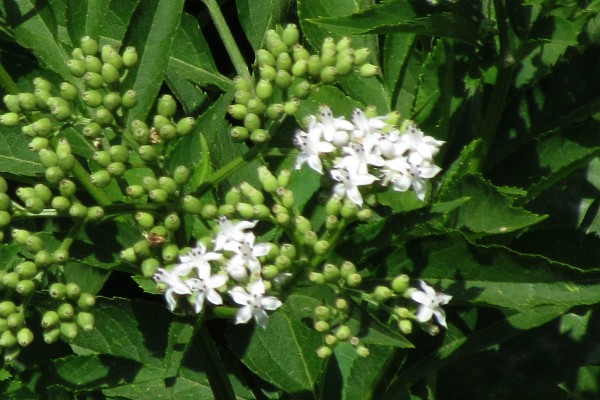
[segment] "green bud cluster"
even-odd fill
[[[379,74],[379,67],[368,63],[371,54],[368,48],[353,49],[350,37],[343,37],[337,42],[332,38],[326,38],[321,47],[319,54],[311,54],[300,42],[300,34],[296,24],[289,24],[284,27],[267,31],[265,38],[265,47],[257,50],[255,63],[256,71],[253,81],[240,77],[234,78],[235,88],[234,102],[229,108],[229,114],[235,120],[239,121],[239,125],[234,127],[231,132],[233,138],[240,141],[250,140],[255,143],[262,143],[270,139],[268,129],[270,121],[276,121],[287,115],[294,115],[298,109],[300,100],[306,98],[321,84],[335,84],[339,78],[355,72],[364,77],[371,77]]]

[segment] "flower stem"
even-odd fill
[[[19,88],[10,76],[6,70],[0,62],[0,86],[5,89],[8,94],[17,94],[20,92]]]
[[[238,75],[247,80],[252,80],[246,63],[228,26],[216,0],[200,0],[206,5],[227,52]]]
[[[225,366],[220,356],[207,328],[203,317],[200,317],[195,326],[194,342],[198,351],[196,352],[202,364],[205,368],[209,383],[215,399],[230,400],[236,400],[235,394],[225,368]]]
[[[91,181],[88,173],[78,161],[76,161],[73,168],[71,172],[74,176],[79,182],[87,191],[94,200],[101,206],[106,206],[112,203],[112,202],[105,192],[93,185]]]

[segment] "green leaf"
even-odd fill
[[[129,29],[128,44],[135,47],[140,53],[138,64],[130,70],[124,83],[125,87],[130,87],[136,91],[138,96],[138,104],[127,113],[127,125],[134,119],[146,120],[162,84],[169,57],[182,13],[184,0],[148,0],[135,16]]]
[[[81,262],[70,261],[65,266],[64,271],[64,275],[67,281],[75,283],[80,287],[82,291],[90,294],[95,295],[101,290],[110,276],[110,270],[95,268],[91,265],[87,265]]]
[[[209,71],[200,67],[177,58],[172,58],[169,58],[167,73],[172,76],[176,75],[177,77],[185,79],[190,82],[203,87],[209,87],[214,86],[224,91],[231,89],[233,85],[232,81],[222,76],[221,74]]]
[[[386,387],[389,382],[389,376],[384,376],[388,365],[391,364],[397,367],[391,371],[394,373],[401,368],[404,363],[406,355],[400,354],[396,349],[380,346],[369,346],[370,353],[368,357],[356,359],[353,363],[346,381],[343,392],[343,399],[348,400],[364,400],[377,398],[377,392],[380,387]],[[336,350],[336,359],[338,354]]]
[[[229,333],[229,340],[232,350],[248,368],[268,382],[291,393],[308,391],[312,392],[324,365],[324,360],[317,357],[316,350],[322,343],[322,336],[302,320],[311,318],[314,307],[322,303],[315,298],[300,294],[292,294],[286,301],[284,307],[273,314],[269,319],[267,329],[255,328],[237,328]]]
[[[38,59],[49,69],[57,73],[64,79],[70,81],[72,77],[66,65],[68,58],[67,54],[57,39],[58,34],[56,24],[50,7],[40,7],[39,2],[31,0],[13,0],[15,1],[5,2],[7,15],[7,22],[12,28],[18,43],[24,47],[32,50]]]
[[[273,0],[266,0],[258,2],[249,0],[236,0],[236,7],[239,19],[248,40],[255,51],[261,46],[266,31],[272,27],[274,22],[273,19]]]
[[[600,284],[598,278],[594,275],[540,256],[522,254],[501,246],[479,246],[468,242],[459,233],[410,241],[404,246],[396,250],[387,260],[389,275],[407,273],[432,283],[437,281],[443,292],[454,296],[450,303],[460,304],[465,303],[507,308],[522,311],[541,306],[556,306],[565,309],[579,305],[595,304],[600,301]]]
[[[44,174],[45,169],[39,161],[39,157],[28,149],[28,139],[22,134],[18,128],[3,128],[0,132],[0,172],[26,176],[32,176]]]
[[[111,5],[111,1],[77,0],[67,0],[67,26],[72,43],[78,46],[82,37],[86,35],[97,38],[102,34],[102,25],[107,17],[107,14]]]
[[[101,23],[100,37],[109,38],[115,42],[112,44],[121,44],[130,24],[131,19],[135,11],[138,7],[140,0],[130,0],[126,1],[110,0],[108,9],[104,18]]]
[[[395,329],[381,323],[375,316],[362,307],[356,305],[352,310],[349,320],[345,323],[355,332],[359,332],[357,335],[365,345],[372,345],[402,348],[410,348],[415,347],[406,338]]]
[[[383,48],[383,61],[382,65],[383,73],[383,82],[388,93],[396,94],[400,88],[402,69],[406,62],[411,52],[412,45],[415,39],[415,35],[411,34],[389,34],[385,36]]]
[[[328,16],[315,19],[308,20],[341,35],[356,35],[370,33],[393,33],[397,32],[421,34],[453,38],[472,44],[477,36],[477,25],[464,18],[457,13],[441,13],[419,16],[411,4],[401,0],[385,0],[378,4],[374,5],[365,10],[342,17],[335,17],[330,14],[321,14]]]
[[[547,217],[534,214],[522,208],[512,206],[512,199],[508,198],[499,190],[488,181],[479,175],[467,175],[446,190],[440,200],[448,200],[469,197],[469,201],[453,213],[451,217],[451,227],[466,228],[474,232],[493,233],[500,233],[511,232],[538,223]]]

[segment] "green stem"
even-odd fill
[[[74,166],[71,171],[73,175],[79,182],[87,191],[94,200],[101,206],[106,206],[112,203],[110,199],[104,191],[93,185],[91,181],[88,173],[79,162],[76,161]]]
[[[86,220],[82,219],[78,219],[69,231],[66,237],[64,238],[59,247],[60,250],[64,250],[68,251],[73,243],[75,239],[75,237],[79,231],[84,225]]]
[[[197,353],[204,367],[215,399],[230,400],[236,400],[235,394],[228,376],[223,362],[204,322],[204,318],[200,317],[195,325],[195,341],[198,349]]]
[[[238,75],[243,78],[250,81],[252,79],[246,63],[229,28],[219,7],[216,0],[200,0],[206,5],[227,52]]]
[[[12,94],[15,95],[19,93],[20,91],[19,87],[15,83],[1,63],[0,64],[0,86],[4,88],[8,94]]]

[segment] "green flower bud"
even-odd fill
[[[123,95],[121,99],[121,103],[124,108],[129,109],[133,108],[136,104],[137,104],[138,100],[137,92],[134,90],[127,90]]]
[[[331,230],[336,229],[339,225],[339,219],[334,215],[328,215],[325,221],[325,226],[327,230]]]
[[[30,125],[33,132],[39,137],[48,137],[53,130],[53,126],[51,121],[47,118],[43,118],[36,121]]]
[[[94,315],[88,312],[79,312],[77,315],[76,321],[78,326],[82,328],[84,331],[89,332],[93,330],[95,324],[95,320]]]
[[[214,204],[204,204],[202,208],[200,215],[205,219],[213,219],[217,217],[219,215],[220,211]]]
[[[345,279],[351,274],[356,273],[356,271],[357,271],[355,266],[352,262],[348,261],[344,261],[341,265],[340,269],[341,277]]]
[[[18,284],[20,280],[20,276],[16,272],[12,271],[7,273],[2,276],[0,281],[4,287],[6,287],[11,289],[15,289]]]
[[[349,327],[345,325],[340,325],[337,329],[335,333],[336,338],[341,341],[349,340],[352,334],[350,327]]]
[[[293,244],[285,243],[280,246],[280,255],[287,257],[292,260],[296,258],[297,254],[296,248]]]
[[[123,66],[123,62],[122,58],[115,49],[108,45],[104,45],[101,50],[101,58],[104,63],[108,63],[114,66],[119,71]]]
[[[324,66],[322,62],[320,57],[317,55],[312,55],[308,60],[308,72],[310,76],[317,77],[321,75],[321,72]]]
[[[53,310],[49,311],[47,311],[42,317],[41,322],[41,326],[46,329],[55,327],[59,322],[60,318],[57,312]]]
[[[82,204],[78,202],[77,203],[73,203],[69,209],[69,215],[73,218],[79,219],[82,218],[86,218],[87,216],[87,211],[88,213],[87,207]]]
[[[251,219],[253,216],[253,207],[251,204],[245,203],[238,203],[234,206],[236,206],[236,210],[241,217],[245,219]]]
[[[170,231],[174,232],[175,231],[180,228],[181,222],[180,217],[175,213],[171,213],[165,217],[164,224],[165,228]]]
[[[279,271],[283,271],[287,270],[291,267],[292,263],[290,258],[284,255],[280,254],[275,259],[275,266],[277,267]]]
[[[379,74],[380,72],[380,68],[375,65],[367,63],[364,64],[359,67],[359,75],[364,78],[367,78],[372,77]]]
[[[324,275],[322,273],[314,272],[310,272],[308,277],[310,281],[316,284],[321,285],[325,284],[326,282]]]
[[[146,193],[141,185],[131,185],[126,188],[126,192],[127,196],[133,199],[139,199]]]
[[[235,103],[245,105],[247,105],[248,101],[254,97],[250,92],[244,91],[238,91],[240,90],[236,91],[234,95],[234,99]]]
[[[119,177],[123,175],[126,169],[125,165],[123,163],[119,162],[111,162],[106,168],[108,169],[106,169],[109,174],[114,177]]]
[[[316,319],[322,321],[329,321],[329,320],[331,316],[331,311],[329,307],[321,305],[314,308],[314,314]]]
[[[57,313],[60,319],[63,320],[68,320],[72,319],[75,315],[75,309],[70,303],[66,302],[60,305],[57,309]]]
[[[171,95],[166,94],[159,98],[157,105],[157,113],[167,118],[171,118],[175,113],[177,109],[177,103]]]
[[[290,54],[286,52],[278,55],[276,62],[276,69],[278,70],[282,70],[287,72],[291,70],[293,64],[293,60],[290,55]]]
[[[31,280],[27,279],[22,279],[17,285],[15,289],[17,293],[18,293],[23,296],[27,296],[34,293],[35,289],[35,282]]]
[[[279,187],[276,177],[271,173],[267,167],[262,166],[258,168],[258,176],[262,186],[265,191],[269,193],[275,193]]]
[[[59,158],[65,156],[63,155],[72,154],[72,151],[69,143],[67,139],[61,138],[58,142],[56,146],[56,151],[57,155]]]
[[[310,57],[310,53],[302,45],[298,44],[297,44],[292,47],[292,57],[295,63],[301,60],[306,60],[307,62]]]
[[[255,92],[258,98],[264,100],[269,99],[273,94],[273,87],[270,81],[266,79],[260,79],[256,86]]]
[[[261,79],[261,80],[272,81],[274,80],[277,72],[277,70],[272,66],[264,64],[259,65],[259,75]]]
[[[160,266],[160,262],[155,258],[147,258],[142,262],[141,266],[141,270],[144,277],[148,278],[152,278],[155,274]]]
[[[197,214],[201,213],[202,209],[202,202],[197,198],[193,196],[189,195],[186,195],[182,200],[182,208],[184,212],[192,214]]]
[[[247,79],[238,76],[234,78],[234,86],[236,90],[249,92],[252,90],[251,81]]]
[[[60,334],[63,336],[67,339],[73,339],[77,336],[78,332],[78,327],[76,323],[74,322],[62,322],[60,325],[59,330],[60,328]]]
[[[11,232],[11,235],[13,239],[17,244],[23,245],[27,242],[26,241],[30,234],[27,230],[19,229],[14,228]]]
[[[345,201],[343,205],[340,213],[343,218],[351,218],[355,216],[359,210],[358,211],[358,206],[354,203],[350,201]]]
[[[181,165],[177,167],[176,168],[173,173],[173,180],[176,185],[182,185],[186,183],[189,179],[191,174],[190,170],[186,167],[182,165]]]
[[[389,287],[380,285],[375,288],[373,292],[373,297],[376,301],[380,302],[384,302],[390,299],[393,295],[392,291]]]
[[[94,306],[96,301],[94,296],[88,293],[81,293],[77,301],[77,305],[80,310],[88,310],[90,309]]]
[[[316,352],[318,357],[324,359],[330,357],[333,353],[332,349],[330,347],[326,346],[322,346],[318,348]]]
[[[56,329],[45,330],[43,333],[44,342],[47,344],[51,344],[57,341],[60,337],[61,332],[59,328],[54,328]]]
[[[266,130],[262,129],[255,129],[250,135],[250,139],[253,143],[257,144],[264,143],[270,140],[270,136],[268,132]]]
[[[37,273],[37,266],[31,261],[24,261],[15,267],[15,272],[23,279],[30,279],[34,277]],[[28,239],[35,238],[42,240],[38,236],[30,235]],[[42,245],[44,244],[42,241]]]
[[[362,48],[354,50],[354,64],[357,66],[361,66],[367,62],[369,60],[370,56],[370,49],[365,47],[366,48]]]
[[[9,225],[11,221],[11,214],[6,211],[2,210],[1,212],[0,210],[0,229]]]
[[[104,83],[102,76],[98,73],[94,72],[86,72],[83,77],[85,84],[89,87],[93,89],[98,89],[102,87]]]
[[[72,154],[68,153],[62,155],[57,153],[58,157],[58,164],[57,164],[62,170],[66,172],[71,171],[75,164],[75,158]]]
[[[398,327],[401,332],[406,335],[408,335],[412,333],[412,321],[408,319],[402,319],[398,321]]]
[[[336,47],[337,52],[343,52],[344,50],[351,49],[352,39],[351,37],[347,36],[343,37],[337,42]]]
[[[337,47],[335,39],[332,37],[326,37],[323,41],[322,45],[321,46],[321,53],[323,53],[329,51],[337,51]]]
[[[0,318],[0,334],[8,330],[8,325],[5,318]]]
[[[88,72],[99,74],[101,72],[102,68],[102,63],[100,59],[99,58],[92,55],[87,55],[84,59],[86,70]]]
[[[299,99],[293,98],[293,99],[289,101],[284,103],[283,107],[285,115],[294,115],[297,111],[299,107],[300,101],[299,103]]]
[[[410,280],[409,276],[404,274],[401,274],[394,278],[394,279],[391,284],[391,287],[394,292],[402,294],[403,293],[408,289]]]
[[[115,92],[108,92],[103,98],[103,99],[102,103],[105,108],[110,111],[113,111],[118,108],[121,104],[121,98],[119,94]]]
[[[89,36],[85,36],[81,38],[81,42],[80,44],[83,55],[96,55],[99,49],[98,42],[94,39]]]
[[[323,274],[328,282],[334,282],[338,280],[340,276],[340,271],[338,267],[336,265],[328,263],[323,266]]]
[[[12,201],[10,198],[6,193],[0,192],[0,210],[5,211],[10,211],[12,208]]]
[[[249,137],[249,133],[248,131],[245,127],[237,126],[232,129],[231,133],[230,133],[232,138],[237,142],[246,141]]]
[[[234,119],[239,120],[243,120],[247,114],[247,107],[241,104],[233,104],[228,107],[228,112]]]
[[[257,129],[261,128],[261,120],[259,116],[255,114],[251,113],[248,113],[244,118],[244,127],[250,132],[252,132]]]
[[[272,280],[276,278],[279,274],[279,271],[275,265],[266,265],[261,268],[261,275],[264,279],[268,280]]]
[[[256,61],[257,65],[263,65],[263,64],[271,66],[275,66],[275,58],[272,53],[265,49],[259,49],[256,53]]]
[[[134,214],[134,218],[139,226],[144,229],[149,229],[153,227],[155,223],[154,217],[152,214],[145,212],[139,211]]]
[[[360,345],[356,347],[356,352],[359,357],[367,357],[371,354],[370,353],[369,349],[364,346]]]
[[[225,203],[229,205],[233,205],[234,206],[240,202],[241,202],[241,192],[239,188],[234,187],[229,190],[225,195]]]
[[[295,62],[292,67],[291,70],[292,75],[299,77],[304,77],[308,72],[308,61],[303,59],[302,59]]]
[[[314,329],[319,332],[328,332],[330,328],[330,327],[329,323],[325,321],[315,321],[314,325]]]
[[[195,121],[194,118],[190,117],[186,117],[179,120],[176,126],[177,135],[184,136],[192,132],[195,125]]]
[[[338,54],[335,66],[336,71],[338,76],[345,76],[350,74],[354,69],[354,58],[352,54],[348,53]]]
[[[326,84],[330,84],[335,82],[337,77],[337,71],[335,67],[331,66],[327,66],[322,69],[320,77],[321,81]]]
[[[132,249],[136,259],[149,257],[151,254],[150,245],[146,239],[144,239],[135,243],[131,248]]]
[[[112,64],[108,63],[104,63],[101,68],[101,72],[100,73],[104,83],[108,84],[112,84],[119,81],[120,77],[120,74],[118,70]]]
[[[278,103],[274,103],[270,105],[269,105],[266,110],[266,117],[272,120],[277,120],[283,115],[284,109],[282,104]]]
[[[51,203],[51,207],[57,211],[59,213],[66,213],[69,209],[71,205],[71,203],[69,199],[65,197],[61,196],[56,196],[52,199]]]
[[[63,264],[68,261],[69,257],[69,254],[67,249],[63,249],[59,248],[53,252],[53,257],[56,263]]]
[[[299,41],[300,34],[297,25],[293,24],[294,23],[290,23],[285,26],[281,35],[281,39],[287,46],[291,47],[297,44]]]
[[[53,196],[52,192],[46,185],[39,183],[33,187],[34,195],[35,196],[40,198],[44,203],[48,203],[52,198]]]
[[[229,204],[222,204],[218,209],[218,215],[220,215],[228,217],[232,217],[235,215],[236,211],[235,205]]]
[[[110,183],[111,179],[111,175],[108,171],[104,170],[100,170],[95,172],[90,176],[90,179],[93,185],[100,188],[104,188],[105,187]]]
[[[324,52],[323,52],[320,57],[321,58],[321,62],[324,67],[330,67],[335,65],[337,60],[337,54],[335,50],[328,50]],[[322,70],[321,73],[322,75]]]
[[[5,105],[9,112],[19,113],[21,112],[21,108],[19,104],[19,99],[17,95],[14,95],[8,94],[4,96],[3,100]]]
[[[362,210],[358,211],[356,215],[358,220],[362,222],[367,221],[373,217],[373,213],[372,210],[368,209],[360,209]]]
[[[63,300],[66,296],[66,286],[62,283],[54,283],[50,285],[49,290],[49,296],[55,300]]]
[[[2,318],[6,318],[12,314],[16,312],[16,305],[11,301],[4,301],[0,303],[0,315]]]
[[[61,195],[68,198],[73,196],[75,194],[76,190],[76,186],[74,182],[68,179],[64,179],[60,181],[59,186],[59,191]]]
[[[0,115],[0,124],[1,124],[8,127],[13,127],[18,125],[19,123],[19,114],[13,112],[10,112]]]
[[[138,154],[143,161],[150,162],[156,160],[158,156],[156,149],[151,145],[143,145],[138,148]]]
[[[306,217],[299,215],[294,219],[294,223],[297,231],[302,234],[306,233],[312,229],[312,225],[310,221]]]
[[[138,59],[138,55],[136,50],[133,46],[128,46],[124,51],[122,57],[123,65],[128,68],[133,66],[137,63]]]
[[[280,54],[289,50],[288,46],[285,44],[275,30],[271,29],[266,32],[265,44],[267,49],[272,52],[275,57],[276,57]]]
[[[33,278],[37,272],[35,268],[35,264],[30,261],[26,261],[26,262],[19,264],[15,269],[23,279]],[[43,249],[44,243],[42,239],[39,236],[31,234],[27,239],[25,244],[28,250],[33,253],[36,253]]]
[[[162,189],[158,188],[150,191],[148,194],[149,199],[154,202],[160,204],[165,203],[168,199],[168,192]]]
[[[96,109],[92,112],[92,119],[96,122],[101,126],[107,126],[112,124],[114,120],[114,118],[112,114],[109,110],[104,107],[101,106]]]
[[[129,151],[126,145],[114,145],[109,148],[109,153],[111,157],[112,161],[117,162],[125,163],[128,161],[129,157]]]
[[[133,263],[137,262],[137,257],[132,247],[124,249],[119,253],[119,255],[120,259],[126,262]]]
[[[112,161],[110,153],[108,151],[102,150],[103,151],[98,151],[94,152],[92,156],[93,160],[97,162],[101,167],[107,167]]]
[[[266,110],[266,106],[263,101],[257,98],[253,98],[248,101],[248,102],[246,106],[247,110],[247,112],[257,114],[262,114]]]
[[[33,214],[37,214],[41,213],[44,209],[44,204],[43,200],[38,197],[29,197],[31,198],[27,198],[24,204],[26,209],[31,213]]]
[[[177,191],[177,185],[174,179],[169,177],[163,176],[158,179],[159,188],[160,188],[164,190],[170,195],[175,194]]]
[[[154,177],[150,176],[145,176],[142,181],[142,187],[148,192],[149,192],[154,189],[157,189],[159,186],[158,180]]]
[[[48,251],[44,250],[37,251],[34,257],[34,262],[37,266],[41,268],[45,268],[51,265],[54,261],[52,256]]]
[[[311,86],[309,82],[305,80],[301,79],[300,78],[293,86],[292,91],[295,97],[299,98],[300,99],[304,99],[306,98],[310,95],[311,91]],[[285,107],[284,105],[284,109],[285,111]]]
[[[20,329],[17,333],[16,338],[18,343],[21,347],[25,347],[29,345],[33,340],[34,336],[32,332],[27,328],[25,327]]]
[[[87,72],[85,64],[83,60],[78,60],[72,59],[67,62],[67,66],[73,76],[77,77],[81,77]]]
[[[9,348],[14,346],[17,344],[17,340],[14,334],[9,330],[6,331],[1,334],[0,339],[0,346],[5,348]]]
[[[93,90],[88,90],[83,93],[82,98],[84,102],[88,107],[92,108],[96,108],[98,107],[102,104],[103,98],[99,91]]]
[[[8,327],[12,329],[17,329],[25,325],[25,317],[23,312],[16,312],[6,317]]]
[[[66,286],[66,294],[69,299],[73,300],[77,300],[81,294],[81,289],[77,284],[73,283],[68,283]]]
[[[93,206],[88,208],[87,213],[87,218],[88,220],[93,222],[101,220],[104,217],[105,213],[103,208],[99,206]]]
[[[49,100],[52,96],[51,92],[45,90],[37,89],[34,92],[35,101],[36,101],[37,108],[41,110],[45,110],[49,108],[48,103]]]
[[[360,286],[362,279],[361,275],[357,273],[350,273],[346,278],[346,284],[350,287],[352,288]]]
[[[280,88],[285,89],[289,87],[292,83],[292,77],[290,73],[284,70],[279,70],[275,78],[275,84]]]
[[[179,249],[176,245],[172,244],[171,244],[164,246],[162,250],[162,257],[163,261],[167,263],[171,263],[177,260],[179,256]]]

